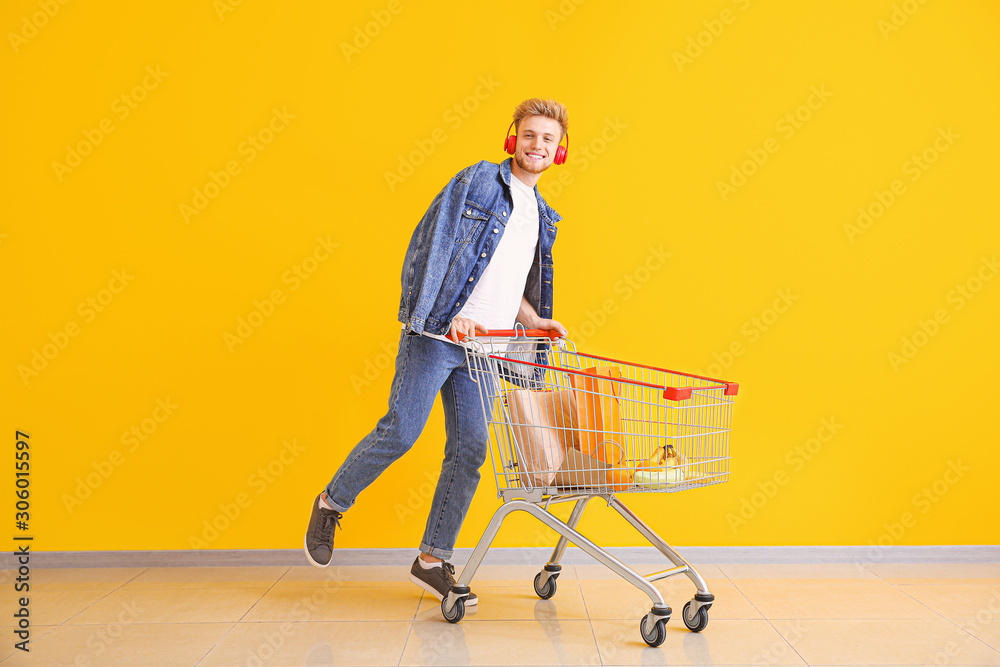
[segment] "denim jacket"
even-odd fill
[[[465,304],[492,256],[503,234],[513,206],[510,188],[511,162],[510,157],[499,164],[482,161],[459,172],[435,198],[414,231],[406,252],[401,277],[402,291],[398,316],[408,334],[417,335],[422,333],[447,334],[452,320]],[[553,291],[553,271],[552,248],[561,216],[548,206],[535,187],[539,213],[539,240],[523,294],[541,318],[552,319]]]

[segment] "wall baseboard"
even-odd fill
[[[1000,545],[872,546],[841,546],[676,547],[679,553],[694,564],[721,563],[856,563],[868,564],[887,563],[1000,563]],[[308,566],[301,548],[285,550],[203,550],[31,552],[30,565],[43,568],[97,567],[279,566]],[[333,565],[349,566],[370,565],[391,565],[408,566],[417,554],[416,549],[337,549]],[[483,563],[501,565],[531,564],[540,566],[548,560],[552,548],[491,548]],[[652,547],[607,547],[607,552],[626,563],[663,563],[666,559]],[[567,564],[584,564],[597,562],[578,548],[569,547],[562,561]],[[14,554],[6,553],[0,560],[2,569],[16,569],[18,565]],[[473,548],[456,549],[452,562],[461,564],[467,561]]]

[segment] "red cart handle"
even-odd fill
[[[476,337],[481,337],[485,338],[492,337],[545,337],[551,340],[557,340],[562,336],[556,330],[536,329],[499,329],[497,330],[489,330],[484,334],[477,334]],[[459,343],[467,337],[463,332],[458,332]]]

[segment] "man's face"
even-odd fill
[[[558,121],[541,115],[535,115],[524,118],[519,124],[514,159],[519,168],[529,173],[541,173],[552,165],[558,145],[561,139],[561,127]]]

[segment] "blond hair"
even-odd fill
[[[538,115],[555,120],[560,124],[563,137],[568,131],[568,111],[564,105],[551,99],[545,100],[537,98],[531,98],[520,103],[513,112],[513,119],[516,132],[521,120],[527,117]]]

